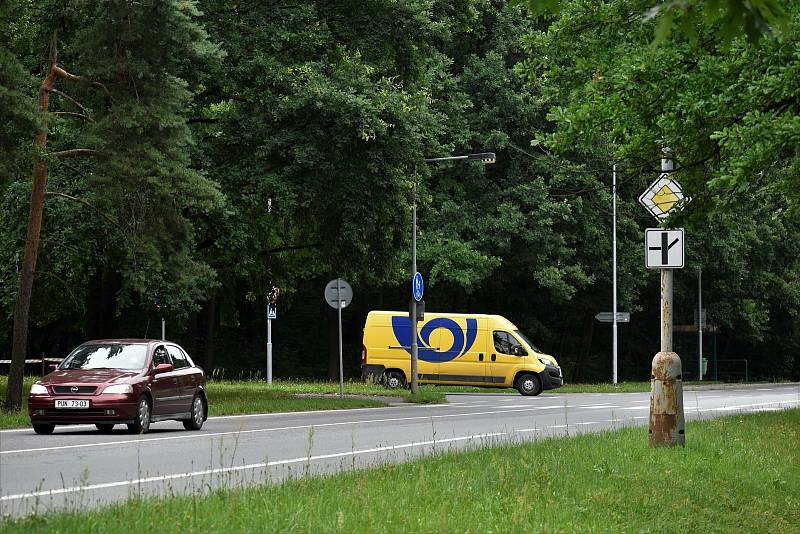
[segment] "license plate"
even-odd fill
[[[63,399],[55,400],[55,408],[60,409],[89,409],[89,400]]]

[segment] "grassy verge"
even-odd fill
[[[208,385],[210,401],[210,415],[226,415],[302,411],[386,406],[386,399],[368,397],[397,397],[398,401],[404,400],[419,403],[437,403],[445,401],[445,393],[437,390],[431,386],[421,387],[418,395],[414,396],[407,390],[388,390],[380,385],[361,382],[345,382],[345,398],[338,398],[339,382],[274,381],[271,387],[261,380],[211,380]],[[27,395],[32,384],[39,377],[25,377],[23,401],[23,410],[17,413],[0,410],[0,429],[30,426],[30,421],[27,412]],[[5,398],[7,386],[7,376],[0,376],[0,400]]]
[[[613,432],[541,440],[535,443],[436,455],[409,463],[246,489],[221,490],[208,496],[175,497],[161,500],[135,500],[98,511],[44,516],[6,524],[7,532],[110,532],[125,524],[162,533],[193,531],[338,532],[594,532],[798,532],[800,504],[800,409],[688,423],[685,449],[648,449],[645,428],[629,428]]]

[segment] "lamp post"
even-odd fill
[[[612,174],[612,196],[613,212],[612,235],[612,277],[613,295],[612,312],[613,316],[612,339],[613,363],[613,384],[616,388],[618,382],[617,351],[618,336],[617,313],[617,255],[616,216],[616,198],[617,194],[616,169],[616,164],[614,164]]]
[[[411,393],[415,395],[418,391],[418,374],[417,370],[418,366],[417,319],[417,301],[412,296],[411,303]],[[429,158],[425,158],[424,161],[429,164],[450,161],[458,161],[462,160],[473,161],[479,161],[485,164],[491,164],[496,162],[496,158],[495,153],[491,152],[464,155]],[[413,278],[417,271],[416,236],[417,231],[416,198],[416,172],[415,172],[413,188],[412,219],[412,289],[413,287]]]

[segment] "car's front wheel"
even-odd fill
[[[204,403],[200,395],[196,395],[192,403],[191,418],[182,421],[183,425],[186,430],[199,430],[202,428],[205,417]]]
[[[151,410],[148,398],[143,396],[139,401],[135,421],[126,425],[129,431],[130,432],[136,434],[145,434],[149,430],[150,422],[150,414]]]
[[[49,424],[33,423],[33,428],[36,434],[52,434],[55,428],[55,424]]]
[[[516,387],[522,396],[538,396],[542,391],[542,386],[540,378],[534,374],[523,374],[517,380]]]

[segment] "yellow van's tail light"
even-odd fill
[[[364,365],[367,363],[367,350],[366,346],[362,344],[361,359],[361,364]]]

